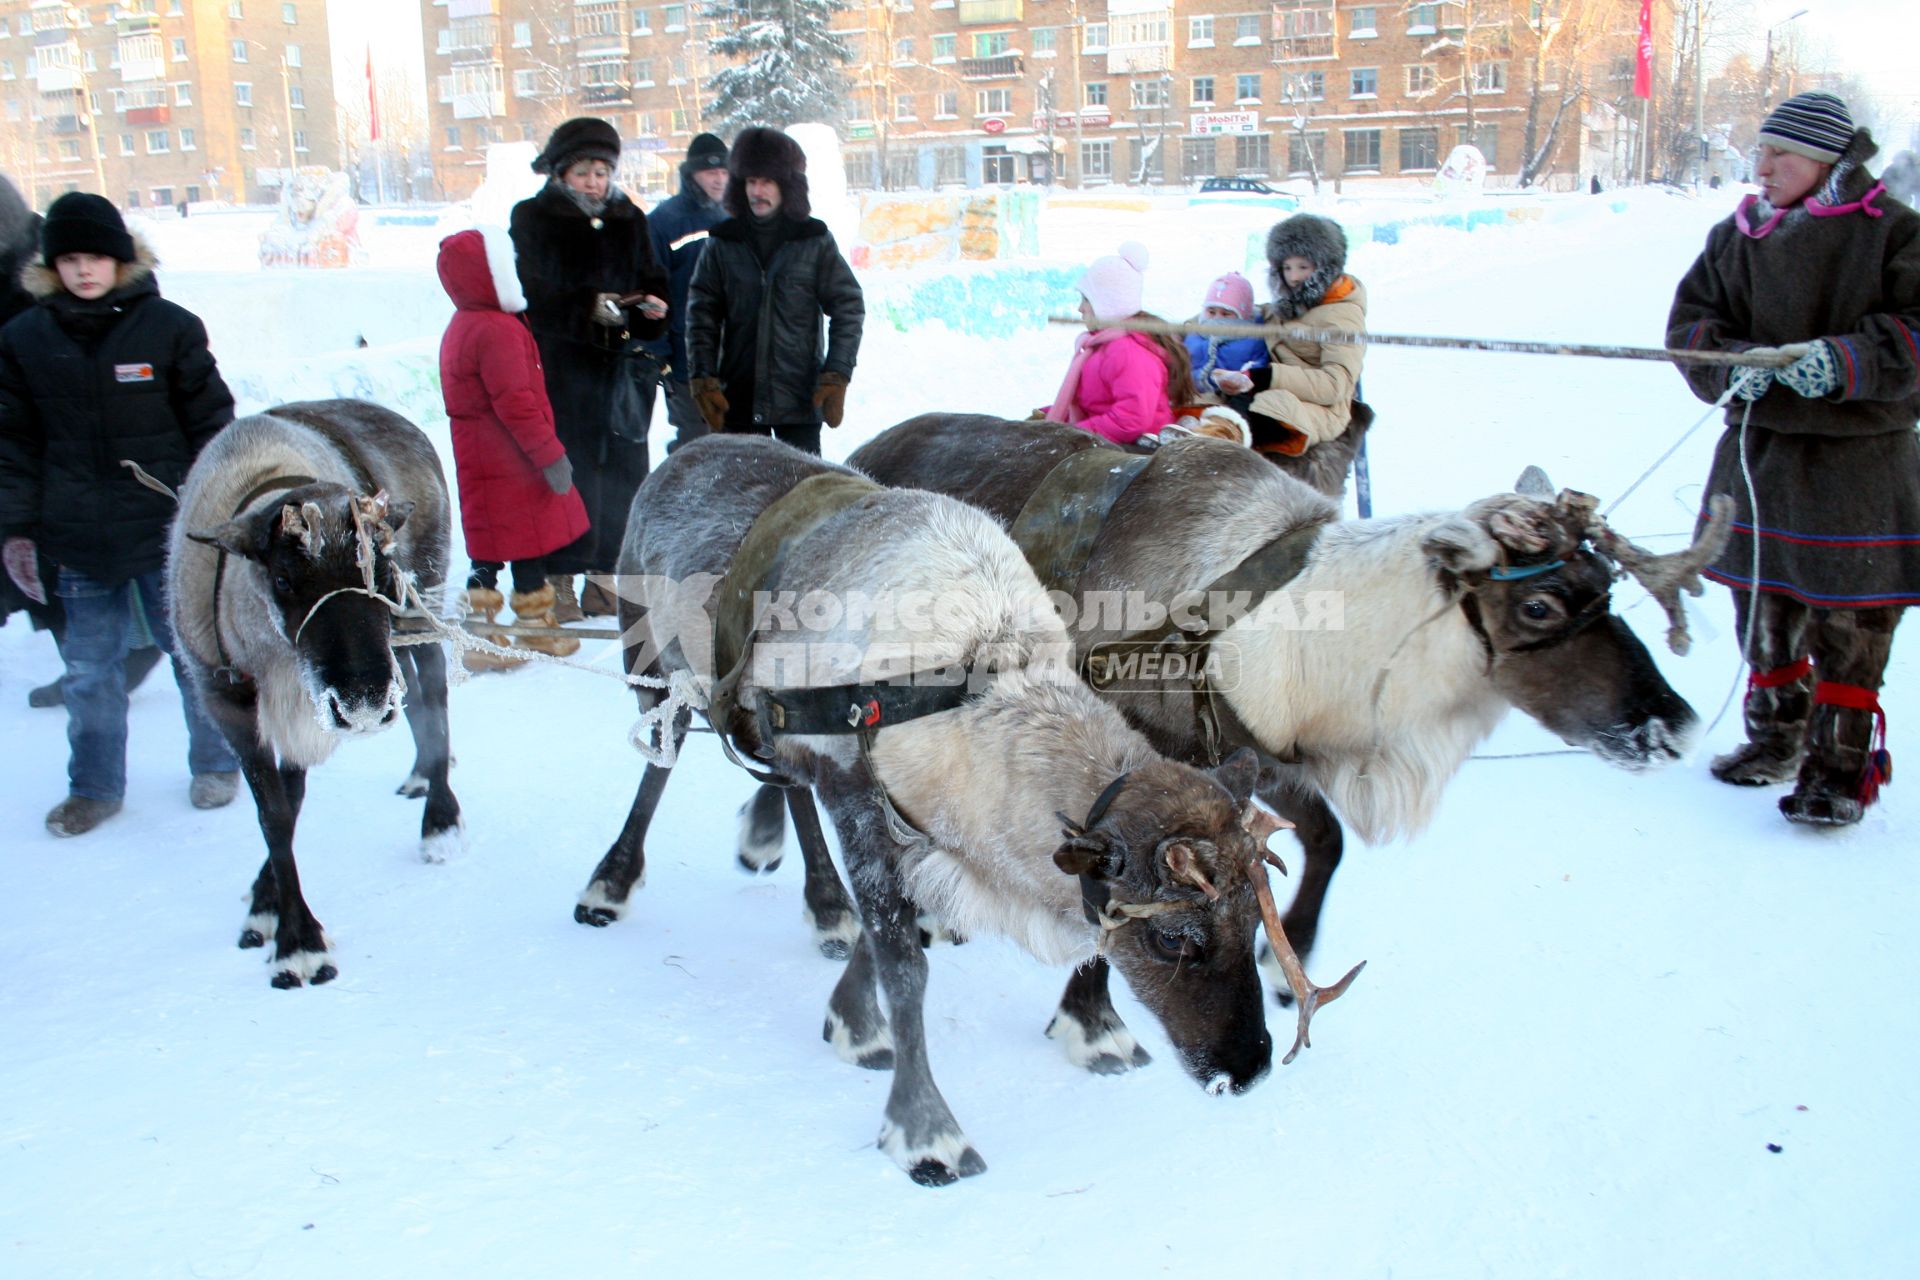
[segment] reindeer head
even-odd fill
[[[1630,574],[1653,594],[1669,615],[1668,646],[1681,655],[1690,645],[1680,593],[1702,594],[1698,573],[1725,543],[1731,505],[1716,499],[1714,514],[1688,548],[1663,556],[1651,555],[1617,534],[1597,515],[1595,498],[1569,489],[1554,495],[1544,473],[1529,467],[1514,492],[1481,500],[1428,533],[1422,547],[1459,592],[1460,607],[1486,647],[1490,678],[1503,695],[1573,745],[1587,747],[1616,764],[1634,768],[1667,763],[1680,757],[1697,717],[1660,674],[1643,644],[1611,609],[1610,585]]]
[[[289,491],[281,498],[206,532],[188,532],[189,539],[222,549],[243,561],[245,569],[227,568],[227,589],[232,592],[238,572],[252,573],[275,627],[292,647],[317,714],[328,731],[371,732],[385,727],[395,720],[405,691],[390,645],[391,611],[380,597],[394,598],[399,577],[395,561],[395,536],[412,510],[412,503],[390,504],[384,492],[369,497],[354,494],[339,484],[318,481]],[[222,625],[235,626],[234,605],[222,602]]]
[[[1212,772],[1162,760],[1133,770],[1112,783],[1083,822],[1066,821],[1066,840],[1053,857],[1060,870],[1080,878],[1088,908],[1105,922],[1107,958],[1128,981],[1137,998],[1159,1017],[1189,1073],[1210,1089],[1245,1090],[1271,1066],[1272,1042],[1266,1029],[1254,948],[1259,909],[1247,875],[1261,840],[1248,818],[1258,767],[1253,751],[1243,750]]]

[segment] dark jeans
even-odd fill
[[[157,570],[111,586],[64,567],[58,573],[56,590],[66,612],[66,633],[61,648],[66,667],[61,686],[69,718],[70,792],[97,800],[121,800],[125,794],[128,698],[124,662],[136,628],[132,608],[135,595],[155,644],[173,657],[174,675],[181,690],[189,736],[188,762],[192,774],[236,771],[240,766],[227,742],[201,708],[177,654],[167,612],[163,574]]]
[[[538,557],[511,562],[512,587],[515,592],[526,593],[537,591],[545,584],[547,576],[545,557]],[[506,563],[474,560],[467,584],[469,588],[478,587],[497,590],[498,576],[501,570],[508,567]]]
[[[803,424],[782,424],[736,427],[730,425],[726,429],[727,433],[771,436],[786,444],[816,456],[821,456],[821,423]]]
[[[694,400],[690,387],[690,382],[669,377],[665,383],[668,422],[675,428],[675,437],[665,446],[668,454],[680,447],[710,432]]]

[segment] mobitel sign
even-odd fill
[[[1259,132],[1258,112],[1253,111],[1197,113],[1191,115],[1190,135],[1239,134],[1253,134]]]

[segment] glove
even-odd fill
[[[542,468],[542,475],[551,491],[556,495],[565,495],[573,486],[573,471],[570,460],[564,452],[556,461]]]
[[[698,408],[710,430],[718,432],[723,429],[729,403],[723,391],[721,381],[715,377],[691,378],[690,389]]]
[[[590,318],[593,323],[611,328],[619,328],[625,325],[625,313],[620,304],[620,295],[616,293],[603,293],[598,294],[594,302]]]
[[[1736,398],[1747,401],[1758,400],[1768,391],[1774,382],[1776,371],[1771,368],[1744,366],[1733,366],[1730,376],[1734,381],[1734,394]]]
[[[834,373],[822,373],[819,378],[812,400],[814,407],[820,410],[828,426],[837,428],[843,421],[846,392],[850,380],[845,375]]]
[[[1840,376],[1832,344],[1823,339],[1811,343],[1809,352],[1793,363],[1775,372],[1775,379],[1805,398],[1819,398],[1829,395],[1839,386]]]
[[[16,536],[6,539],[0,555],[8,576],[23,594],[35,604],[45,605],[48,599],[38,569],[37,550],[33,541],[25,537]]]
[[[1243,371],[1217,369],[1210,375],[1215,386],[1222,393],[1230,396],[1243,394],[1252,390],[1252,379]]]

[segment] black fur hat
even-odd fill
[[[801,221],[811,216],[805,154],[796,142],[780,130],[758,126],[745,129],[736,138],[728,161],[729,181],[723,201],[729,214],[738,219],[752,217],[744,186],[747,178],[770,179],[777,183],[781,191],[781,215]]]
[[[43,260],[50,267],[63,255],[73,253],[92,253],[131,263],[136,256],[134,243],[118,211],[111,202],[99,195],[77,191],[64,194],[50,205],[41,228]]]
[[[1275,306],[1283,318],[1293,318],[1320,304],[1332,284],[1344,273],[1347,253],[1347,237],[1338,223],[1319,215],[1300,213],[1272,226],[1267,239],[1266,251]],[[1315,270],[1299,288],[1289,290],[1284,283],[1281,267],[1287,257],[1304,257],[1314,264]]]
[[[611,167],[617,167],[622,147],[620,137],[612,125],[603,119],[588,117],[579,117],[565,121],[554,129],[543,150],[531,165],[533,172],[561,176],[574,164],[582,160],[602,160]]]

